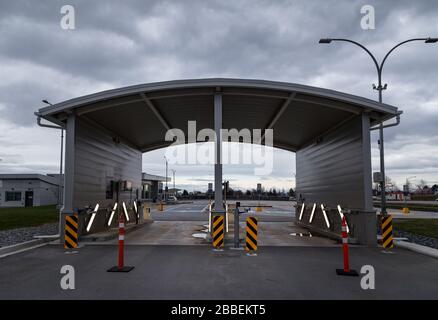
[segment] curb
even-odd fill
[[[49,242],[53,240],[54,239],[47,239],[41,238],[43,239],[37,239],[24,242],[0,248],[0,258],[3,258],[11,255],[29,250],[40,247],[45,245]]]
[[[414,252],[429,256],[438,259],[438,249],[436,249],[421,245],[409,242],[403,241],[399,241],[395,240],[394,243],[396,246],[405,249],[410,250]]]

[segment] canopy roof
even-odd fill
[[[62,125],[66,120],[69,113],[74,112],[77,116],[85,118],[144,152],[170,145],[165,140],[165,134],[168,129],[179,128],[187,134],[187,122],[193,120],[197,122],[197,130],[205,128],[214,128],[214,94],[220,92],[223,96],[223,129],[273,129],[275,147],[295,151],[317,137],[347,120],[364,112],[370,114],[371,125],[391,118],[399,113],[396,107],[353,95],[321,88],[289,83],[260,80],[232,79],[215,78],[208,79],[179,80],[130,86],[101,92],[72,99],[39,109],[36,115],[55,123]]]

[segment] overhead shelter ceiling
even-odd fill
[[[184,131],[187,137],[187,121],[196,121],[197,129],[214,128],[214,94],[220,92],[223,97],[223,129],[230,129],[266,129],[273,128],[274,146],[292,151],[297,150],[322,134],[353,117],[365,112],[370,115],[372,125],[391,118],[400,112],[394,107],[361,97],[326,89],[289,83],[258,80],[234,79],[218,79],[176,80],[172,81],[137,85],[105,91],[61,102],[39,110],[36,115],[58,124],[64,124],[69,113],[73,112],[78,116],[86,119],[144,152],[167,146],[170,142],[165,141],[166,131],[171,128],[178,128]]]

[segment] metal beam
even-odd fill
[[[261,138],[261,142],[264,141],[265,137],[266,130],[268,129],[272,129],[281,116],[290,104],[293,99],[295,98],[296,94],[296,92],[292,92],[294,93],[290,94],[286,101],[285,101],[274,116],[266,126],[262,136]]]
[[[156,108],[150,100],[144,93],[140,93],[140,95],[146,104],[155,115],[165,128],[167,130],[171,130],[171,127],[168,122],[161,114]]]
[[[72,112],[68,117],[66,125],[65,157],[65,167],[64,190],[64,202],[60,212],[65,213],[71,213],[74,207],[73,198],[74,200],[74,191],[75,169],[75,154],[76,148],[75,144],[76,128],[76,115]],[[61,238],[64,234],[61,229],[60,232]]]
[[[89,105],[77,108],[75,113],[79,116],[81,116],[91,112],[104,110],[107,109],[124,105],[128,105],[134,103],[143,101],[143,99],[139,98],[138,99],[134,99],[129,101],[118,102],[106,104],[105,105],[91,106]]]
[[[215,179],[215,200],[214,207],[215,211],[223,212],[222,181],[222,163],[221,159],[222,143],[221,131],[222,127],[222,94],[218,92],[214,96],[214,121],[216,137],[215,142],[215,163],[214,167]]]
[[[358,107],[355,107],[351,105],[349,107],[345,107],[338,105],[334,104],[330,104],[317,101],[312,101],[311,99],[295,98],[294,100],[296,101],[303,102],[311,104],[318,105],[329,108],[343,111],[352,113],[357,115],[361,114],[362,110]]]

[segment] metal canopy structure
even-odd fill
[[[118,137],[143,152],[154,150],[169,145],[164,139],[166,131],[172,128],[179,128],[187,134],[187,120],[197,121],[197,128],[214,128],[214,93],[222,93],[222,129],[274,129],[274,146],[291,151],[296,151],[317,136],[326,132],[351,117],[365,112],[369,113],[371,125],[395,116],[398,108],[368,99],[331,90],[297,84],[258,80],[222,79],[200,79],[198,80],[179,80],[131,86],[97,93],[65,101],[39,110],[36,114],[50,121],[60,124],[66,121],[69,113],[73,112],[78,116],[85,118]]]
[[[141,186],[141,153],[168,146],[172,142],[165,139],[168,130],[178,129],[183,131],[188,142],[188,121],[196,121],[196,131],[206,128],[214,129],[217,138],[221,129],[248,129],[252,134],[255,129],[262,130],[273,129],[273,146],[296,153],[296,190],[303,204],[296,222],[317,231],[330,235],[340,234],[339,204],[351,213],[348,217],[352,234],[360,243],[375,244],[376,218],[372,202],[370,127],[402,113],[395,107],[364,98],[331,90],[289,83],[259,80],[229,79],[216,79],[180,80],[138,85],[100,92],[66,101],[40,109],[35,115],[66,128],[66,150],[64,202],[63,212],[68,213],[74,208],[88,206],[96,202],[109,206],[113,201],[109,187],[112,180],[132,180],[135,189]],[[221,158],[221,138],[216,142],[215,185],[215,211],[223,213],[222,200],[222,164],[217,160]],[[97,219],[102,227],[107,217],[102,213]],[[120,199],[132,199],[132,194],[122,195]],[[258,141],[253,138],[252,143],[264,143],[264,139]]]

